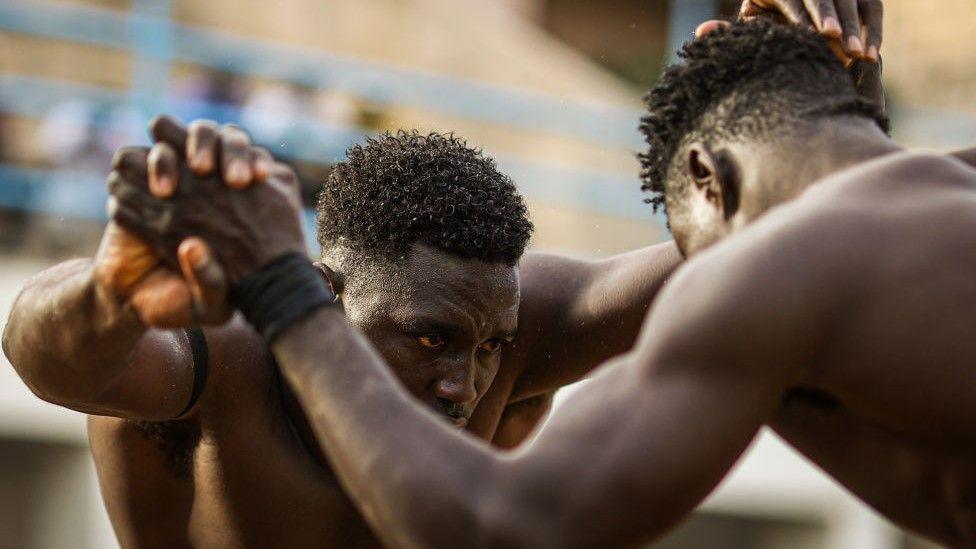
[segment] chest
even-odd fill
[[[379,545],[352,504],[342,491],[330,472],[314,462],[298,448],[277,444],[243,450],[225,441],[212,441],[205,438],[197,448],[194,463],[194,499],[188,525],[189,536],[199,546],[227,546],[348,547],[371,547]]]
[[[201,437],[194,451],[192,476],[194,499],[188,521],[189,536],[199,546],[373,547],[377,542],[351,502],[341,489],[319,449],[295,401],[274,376],[269,376],[264,387],[251,389],[252,398],[223,399],[221,409],[201,410]]]

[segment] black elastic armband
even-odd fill
[[[209,353],[207,341],[203,331],[199,328],[186,328],[185,334],[189,343],[192,355],[193,373],[193,385],[190,398],[184,408],[174,419],[180,419],[190,411],[195,405],[199,399],[205,387],[208,378],[209,360]]]
[[[325,282],[320,272],[302,252],[290,252],[276,258],[258,270],[246,276],[230,287],[230,300],[270,345],[282,331],[312,311],[335,302],[335,296]]]

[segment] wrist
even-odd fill
[[[315,268],[303,252],[285,252],[255,271],[243,277],[231,286],[229,296],[231,303],[241,311],[246,318],[270,345],[279,334],[315,310],[335,304],[336,297],[323,279],[319,270]]]

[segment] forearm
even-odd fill
[[[94,281],[92,262],[88,260],[73,260],[46,270],[29,281],[14,303],[3,336],[3,351],[29,388],[43,399],[65,405],[83,403],[98,393],[125,364],[145,330],[136,315],[104,292]]]
[[[391,546],[421,547],[434,546],[590,547],[600,545],[633,545],[654,539],[692,509],[716,484],[752,438],[763,416],[776,400],[776,392],[745,385],[757,376],[721,373],[715,383],[695,383],[701,367],[668,367],[660,376],[648,374],[650,356],[620,358],[616,367],[608,368],[558,414],[532,447],[520,452],[502,454],[454,430],[409,398],[366,340],[348,324],[337,309],[320,309],[282,333],[272,349],[287,380],[293,386],[321,445],[348,494],[383,540]]]
[[[347,322],[340,310],[328,307],[319,309],[280,335],[272,348],[281,370],[295,391],[319,441],[347,491],[380,536],[391,546],[477,546],[477,532],[483,529],[478,496],[489,493],[497,461],[486,448],[460,435],[406,394],[367,340]]]

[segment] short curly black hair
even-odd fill
[[[524,201],[510,178],[499,172],[494,161],[452,134],[428,133],[402,130],[384,133],[348,148],[346,160],[335,166],[319,196],[317,207],[318,241],[323,250],[339,245],[373,256],[392,258],[402,257],[412,243],[421,242],[456,256],[515,265],[523,254],[533,230]]]
[[[888,122],[878,105],[858,95],[850,76],[822,37],[808,29],[765,21],[737,22],[702,38],[688,42],[678,54],[682,61],[667,68],[660,81],[644,98],[648,111],[641,119],[640,129],[648,145],[646,152],[640,154],[642,189],[654,195],[645,201],[652,204],[655,211],[666,206],[666,193],[679,191],[683,181],[668,182],[668,174],[673,157],[688,137],[698,135],[704,138],[761,137],[775,131],[787,131],[801,121],[827,116],[846,115],[864,116],[874,120],[887,133]],[[707,129],[700,126],[707,121]]]

